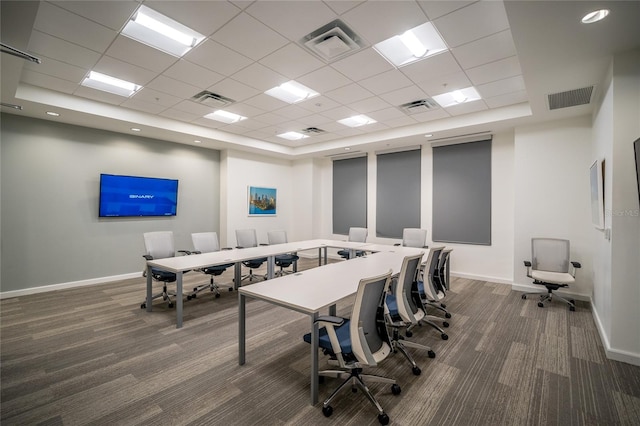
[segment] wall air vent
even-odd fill
[[[326,62],[331,62],[349,55],[365,47],[364,41],[341,20],[336,19],[302,38],[299,42],[305,48],[318,57]]]
[[[302,129],[301,132],[305,134],[314,135],[322,134],[326,133],[326,131],[315,127],[307,127],[309,128]]]
[[[206,90],[200,92],[193,97],[194,100],[201,103],[214,107],[219,108],[235,103],[236,101],[218,94]]]
[[[428,98],[429,99],[423,99],[415,101],[400,105],[400,109],[409,114],[412,114],[426,112],[439,108],[438,104],[432,99]]]
[[[594,85],[586,87],[547,95],[548,105],[549,110],[565,108],[582,105],[589,104],[593,98],[595,86]]]

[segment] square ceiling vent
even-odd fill
[[[593,98],[595,86],[594,85],[585,87],[556,93],[548,94],[547,97],[548,106],[549,110],[552,110],[577,106],[582,105],[590,104]]]
[[[193,96],[192,100],[193,99],[198,102],[217,108],[221,108],[236,102],[235,100],[231,99],[215,93],[208,91],[204,90]]]
[[[341,20],[337,19],[305,36],[300,40],[300,44],[315,55],[326,62],[331,62],[342,58],[362,49],[365,45],[363,40]]]
[[[439,106],[432,98],[423,99],[414,101],[400,105],[399,108],[406,113],[411,114],[421,113],[431,111],[439,108]]]

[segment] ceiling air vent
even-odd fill
[[[198,102],[203,103],[218,108],[226,106],[235,103],[236,101],[218,94],[206,90],[200,92],[192,98]]]
[[[337,19],[305,36],[299,41],[302,46],[326,62],[330,62],[344,57],[361,49],[365,44],[363,40],[341,20]]]
[[[307,127],[309,128],[302,129],[301,132],[305,134],[314,135],[316,135],[326,133],[326,131],[315,127]]]
[[[432,99],[423,99],[400,105],[400,109],[407,113],[412,114],[430,111],[438,108],[438,104]]]
[[[593,97],[595,85],[586,87],[557,93],[549,94],[547,97],[549,110],[559,109],[588,104],[590,103]]]

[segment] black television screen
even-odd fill
[[[104,217],[164,216],[176,216],[177,202],[178,180],[159,178],[101,174],[100,181],[99,216]]]
[[[640,204],[640,138],[638,138],[634,143],[635,161],[636,167],[636,171],[637,185],[639,202]]]

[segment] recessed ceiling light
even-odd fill
[[[584,16],[581,20],[581,22],[586,24],[593,23],[597,22],[603,19],[608,15],[610,11],[607,9],[601,9],[589,13]]]
[[[142,43],[175,56],[181,57],[203,40],[205,36],[153,10],[143,5],[142,4],[136,13],[122,31],[122,34]]]
[[[277,134],[278,137],[290,140],[299,140],[310,137],[308,136],[297,132],[289,131],[291,132],[286,132],[281,134]]]
[[[295,81],[291,80],[278,86],[268,90],[264,93],[266,94],[291,104],[295,103],[318,96],[319,94],[311,89]]]
[[[344,125],[351,127],[359,127],[365,125],[376,123],[377,121],[365,115],[357,115],[342,120],[338,120],[338,122]]]
[[[142,86],[133,83],[93,71],[91,71],[81,84],[84,86],[112,93],[121,96],[129,97],[138,91]]]
[[[347,151],[351,150],[351,148],[347,147],[345,147],[344,150]]]
[[[131,128],[131,131],[138,132],[142,131],[141,130],[140,128]]]
[[[217,110],[212,113],[205,115],[204,118],[206,118],[222,122],[229,124],[235,123],[246,119],[246,117],[236,114],[222,110]]]
[[[446,44],[431,22],[428,22],[406,31],[403,34],[394,36],[373,46],[375,50],[396,67],[400,67],[437,54],[447,50]]]
[[[469,87],[442,94],[433,96],[433,99],[444,108],[453,106],[468,102],[475,101],[481,99],[481,97],[477,91],[473,86]]]
[[[46,114],[51,116],[55,116],[56,117],[60,115],[61,114],[51,111],[47,111]]]
[[[433,136],[433,134],[425,134],[424,137],[429,138]]]
[[[194,140],[194,144],[195,143],[199,144],[203,142],[200,140]]]

